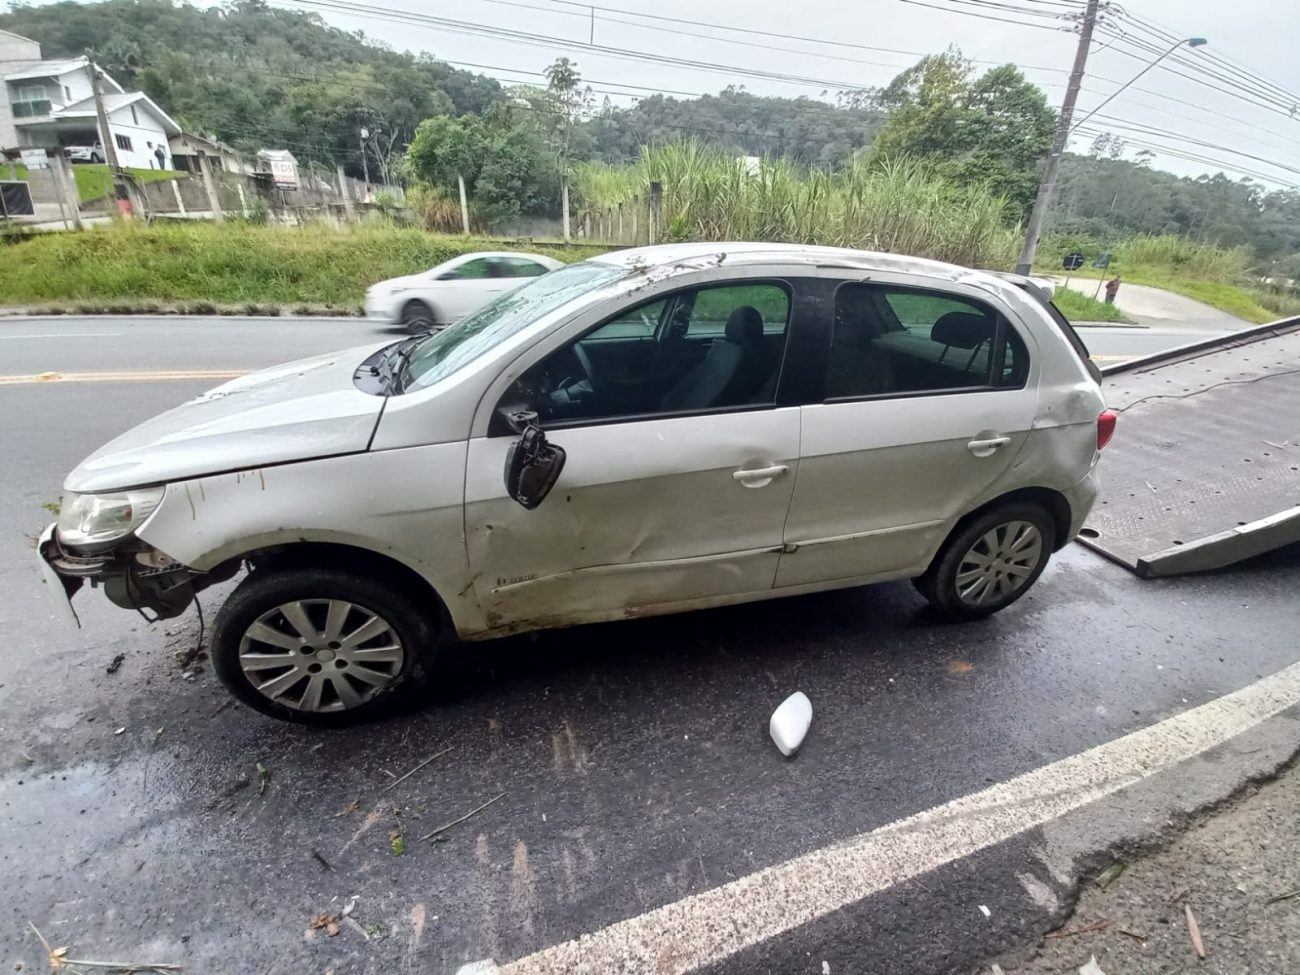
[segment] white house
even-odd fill
[[[95,155],[105,162],[108,158],[101,145],[89,64],[85,57],[63,60],[41,60],[38,42],[0,30],[0,67],[4,84],[0,88],[0,148],[75,146],[96,147]],[[101,71],[101,87],[109,128],[120,166],[144,169],[172,169],[169,137],[181,132],[180,126],[144,93],[126,91],[113,79]]]

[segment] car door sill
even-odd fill
[[[617,563],[593,565],[551,574],[526,578],[518,577],[490,589],[492,596],[507,596],[522,589],[550,582],[578,579],[591,575],[608,576],[650,571],[660,571],[677,567],[687,568],[721,562],[742,560],[769,554],[779,554],[784,550],[780,544],[756,549],[750,549],[676,559]]]
[[[879,537],[911,531],[932,528],[946,523],[942,518],[923,522],[891,527],[863,532],[859,532],[799,541],[790,541],[785,544],[784,550],[787,554],[796,552],[803,548],[875,537]]]

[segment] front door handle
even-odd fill
[[[748,487],[759,487],[764,486],[772,480],[788,471],[788,465],[775,465],[769,467],[750,469],[742,469],[733,472],[733,479]]]
[[[1001,447],[1010,444],[1011,440],[1010,436],[997,436],[989,438],[972,440],[967,445],[969,450],[977,457],[988,457]]]

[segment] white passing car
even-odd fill
[[[102,143],[96,142],[92,145],[76,145],[66,147],[70,161],[76,163],[102,163],[106,158]]]
[[[906,578],[936,607],[957,619],[986,616],[1011,604],[1033,586],[1053,552],[1074,537],[1097,496],[1097,461],[1115,426],[1082,342],[1036,286],[928,260],[819,247],[721,242],[644,248],[591,258],[540,277],[444,330],[290,363],[229,382],[120,436],[91,455],[66,480],[59,518],[38,541],[44,575],[63,604],[88,580],[118,605],[174,618],[205,588],[249,570],[217,615],[211,650],[214,671],[236,698],[261,711],[285,719],[341,725],[411,699],[445,633],[474,641],[534,629],[673,612]]]
[[[478,252],[459,256],[422,273],[379,282],[367,290],[364,307],[366,318],[386,324],[399,325],[414,333],[450,324],[474,312],[501,294],[518,286],[526,280],[563,266],[562,262],[541,255],[513,252]]]

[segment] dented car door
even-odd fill
[[[775,387],[790,305],[790,284],[710,283],[676,295],[671,301],[678,313],[664,316],[662,338],[674,343],[700,336],[697,358],[668,377],[646,380],[665,388],[641,392],[643,403],[654,403],[633,415],[600,415],[600,406],[586,407],[583,398],[597,402],[602,390],[627,396],[626,377],[639,374],[652,377],[656,349],[649,343],[633,343],[617,378],[608,359],[594,367],[581,343],[599,344],[607,334],[627,330],[627,312],[541,359],[521,379],[530,398],[527,409],[538,409],[537,397],[552,398],[540,424],[549,447],[563,452],[563,468],[552,490],[534,508],[510,497],[503,476],[512,447],[522,441],[508,394],[496,412],[502,417],[514,416],[516,425],[497,421],[485,437],[470,438],[466,479],[466,541],[475,592],[491,630],[558,625],[621,616],[669,605],[685,609],[748,593],[770,592],[781,553],[782,531],[797,472],[800,410],[776,406]],[[573,405],[569,414],[553,408],[555,400]],[[644,370],[633,359],[644,355]]]

